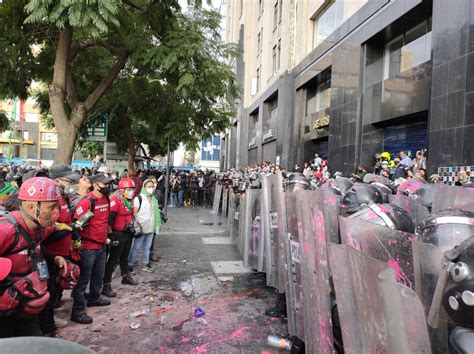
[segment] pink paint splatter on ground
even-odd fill
[[[225,341],[230,340],[236,338],[240,338],[244,337],[246,331],[250,329],[250,327],[242,327],[230,335],[220,339],[206,343],[196,348],[196,349],[198,353],[205,353],[207,350],[209,345],[221,343]]]
[[[186,343],[190,342],[191,339],[187,337],[183,337],[181,341],[182,343]]]
[[[391,246],[395,245],[399,242],[397,240],[389,239],[388,241],[388,245]]]
[[[403,284],[407,286],[410,286],[410,282],[411,283],[409,279],[400,267],[398,262],[392,259],[390,259],[389,261],[388,259],[387,265],[391,266],[394,270],[395,271],[396,279],[398,283]]]

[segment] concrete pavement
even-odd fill
[[[91,308],[86,311],[95,319],[92,325],[81,325],[73,323],[59,331],[62,338],[76,342],[102,353],[246,353],[277,352],[266,346],[266,338],[269,334],[286,335],[286,325],[283,320],[267,318],[263,313],[265,309],[273,305],[275,297],[274,289],[266,288],[263,274],[251,273],[242,266],[236,247],[229,243],[226,220],[211,214],[209,209],[169,208],[169,220],[159,236],[155,249],[161,260],[154,264],[155,273],[138,272],[135,277],[141,283],[136,287],[121,285],[118,272],[113,282],[113,288],[119,295],[113,299],[111,307]],[[56,312],[60,318],[69,318],[72,301],[65,293],[66,304]],[[193,312],[198,306],[205,311],[204,321],[193,318]],[[147,312],[139,317],[133,317],[133,311]]]

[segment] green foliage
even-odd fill
[[[9,129],[10,127],[10,122],[8,116],[5,111],[0,111],[0,132],[3,132]]]
[[[77,149],[81,152],[82,155],[90,160],[94,159],[97,155],[101,155],[103,152],[104,146],[104,142],[86,141],[79,139],[76,144]]]
[[[136,149],[139,143],[147,144],[151,155],[164,153],[169,142],[173,150],[182,142],[189,148],[197,147],[200,139],[222,131],[228,126],[230,117],[234,114],[233,100],[239,94],[232,69],[227,63],[238,54],[235,47],[223,43],[219,35],[220,15],[216,12],[201,8],[202,0],[190,0],[191,7],[186,14],[180,13],[178,0],[4,0],[0,5],[0,50],[5,54],[0,59],[0,97],[26,97],[32,93],[27,90],[33,80],[44,83],[43,89],[34,93],[43,115],[42,120],[48,128],[55,127],[50,112],[47,88],[52,82],[54,63],[60,30],[67,29],[73,32],[72,47],[78,49],[77,55],[71,60],[69,67],[79,102],[84,102],[93,89],[102,81],[116,61],[116,50],[124,50],[129,54],[127,64],[113,84],[98,102],[87,114],[87,124],[94,125],[109,117],[109,139],[117,141],[120,150],[125,153],[130,147],[130,132]],[[80,149],[90,156],[102,151],[100,145],[79,141]],[[70,117],[72,110],[68,96],[64,103],[64,110]],[[86,127],[82,125],[80,135],[84,135]]]
[[[119,11],[120,1],[116,0],[31,0],[25,7],[25,12],[29,15],[25,20],[25,24],[48,22],[61,30],[68,28],[86,29],[94,36],[107,32],[111,25],[119,26],[119,21],[117,17]]]

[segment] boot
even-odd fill
[[[267,309],[264,314],[271,317],[287,318],[286,299],[285,293],[280,293],[277,295],[275,307]]]
[[[112,284],[108,283],[103,285],[102,293],[104,296],[112,298],[117,296],[117,294],[112,290],[111,285]]]
[[[138,285],[138,282],[131,277],[130,274],[129,274],[122,276],[122,284],[131,285]]]
[[[158,262],[160,261],[160,257],[158,257],[158,256],[154,254],[150,254],[150,260],[154,262]]]

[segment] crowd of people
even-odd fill
[[[154,243],[166,218],[161,211],[159,186],[162,175],[154,170],[140,171],[127,171],[120,177],[116,171],[102,173],[96,169],[72,170],[70,166],[58,165],[49,169],[20,166],[4,166],[0,174],[1,217],[0,222],[0,329],[0,337],[30,336],[34,335],[55,336],[60,321],[54,315],[55,308],[62,306],[61,298],[64,290],[72,288],[73,303],[70,320],[82,324],[90,324],[94,320],[87,314],[86,307],[111,305],[110,299],[117,296],[110,285],[114,272],[119,264],[122,284],[133,286],[139,284],[133,277],[139,262],[143,272],[154,272],[150,262],[159,260],[152,253]],[[140,251],[142,256],[141,262],[137,261]]]

